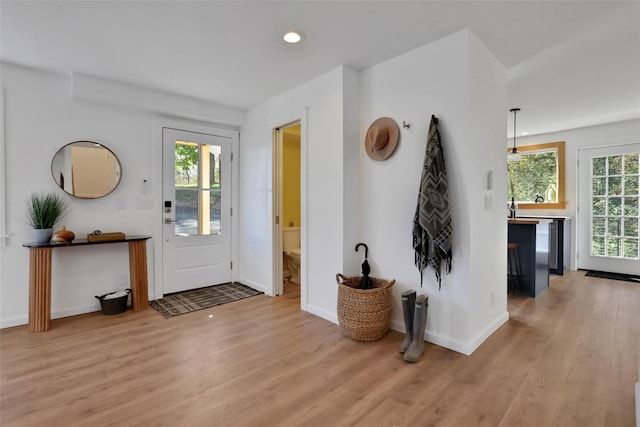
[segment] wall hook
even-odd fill
[[[409,125],[411,124],[404,121],[402,123],[403,128],[408,129],[409,129],[411,125]]]

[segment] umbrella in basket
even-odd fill
[[[364,246],[365,250],[365,259],[362,265],[362,277],[360,281],[360,289],[373,289],[373,283],[369,275],[371,270],[367,259],[368,257],[368,249],[367,245],[363,243],[356,244],[355,251],[357,252],[360,246]]]

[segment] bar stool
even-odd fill
[[[510,289],[513,295],[515,295],[515,288],[516,282],[518,287],[522,286],[521,285],[521,281],[522,275],[520,266],[519,255],[519,243],[508,243],[508,290]]]

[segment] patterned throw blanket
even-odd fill
[[[415,263],[420,272],[422,287],[423,271],[429,264],[433,267],[441,289],[441,264],[445,263],[447,273],[451,272],[452,252],[452,245],[451,241],[452,231],[450,205],[444,155],[438,128],[438,119],[432,114],[428,135],[424,166],[422,173],[417,205],[413,223],[413,247],[415,251]]]

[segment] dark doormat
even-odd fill
[[[258,295],[263,293],[240,283],[236,282],[211,286],[168,295],[161,299],[150,301],[149,305],[160,313],[166,318],[207,308]]]
[[[631,282],[640,283],[640,276],[626,274],[606,272],[600,271],[588,270],[585,276],[601,278],[617,280],[629,281]]]

